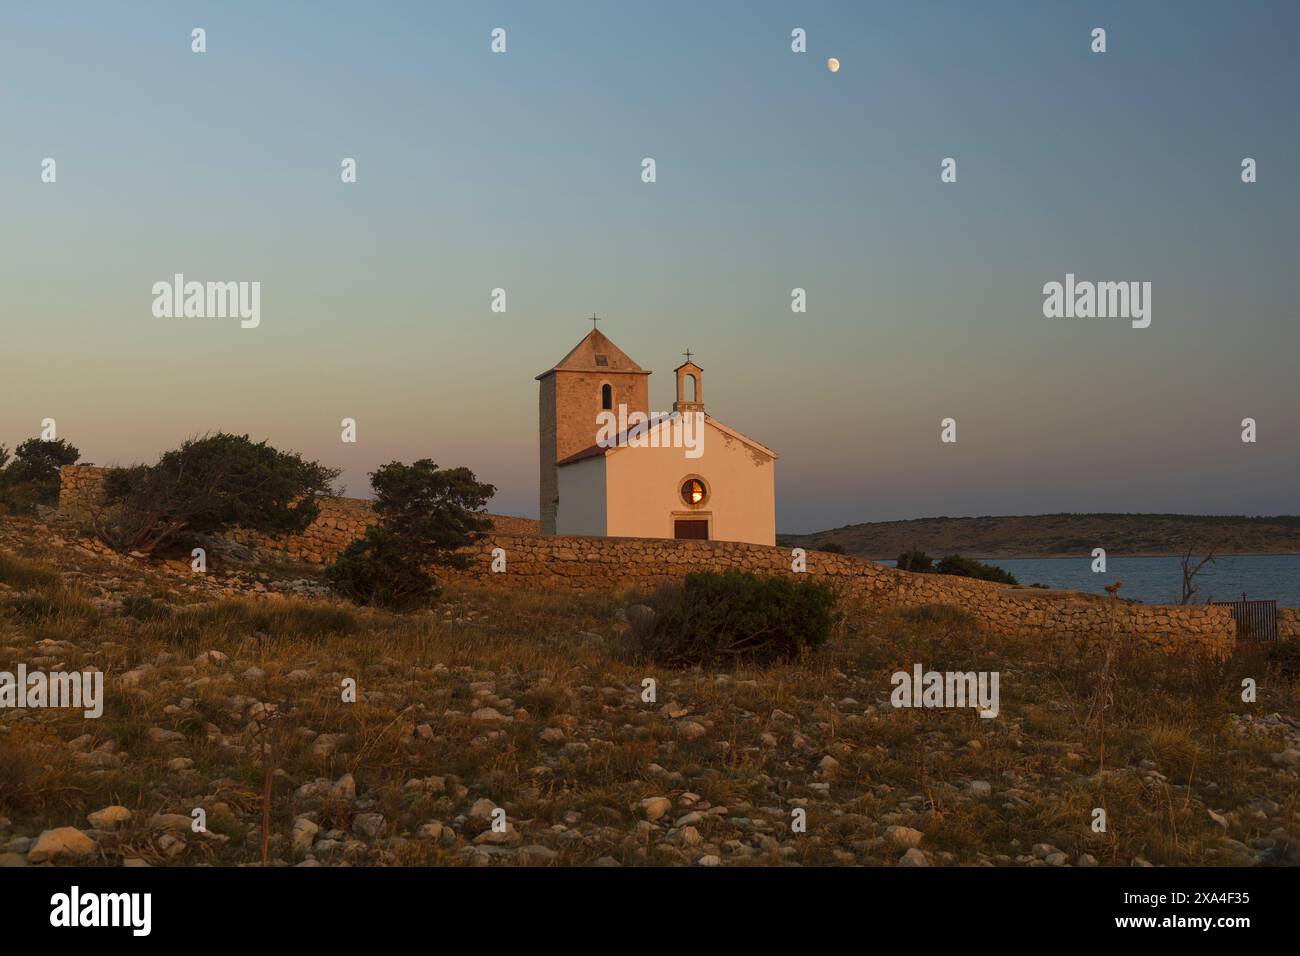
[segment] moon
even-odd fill
[[[841,64],[837,58],[832,57],[827,60],[827,67],[829,71],[833,73],[838,72]]]

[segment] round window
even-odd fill
[[[707,496],[707,488],[699,478],[689,478],[682,484],[680,492],[683,500],[686,504],[694,506],[702,504]]]

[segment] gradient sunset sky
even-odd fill
[[[12,448],[50,416],[90,462],[147,462],[188,435],[219,429],[250,434],[343,468],[349,495],[368,495],[367,471],[396,458],[468,466],[500,489],[492,511],[537,515],[537,374],[553,365],[602,317],[601,330],[647,369],[653,410],[670,408],[673,370],[688,346],[704,369],[709,413],[777,451],[778,530],[791,532],[915,516],[1092,511],[1300,513],[1300,184],[1297,180],[1300,4],[1286,3],[303,2],[5,4],[0,26],[0,441]],[[1045,320],[1042,286],[1070,272],[1082,279],[1152,282],[1152,326],[1138,331],[1121,319]],[[155,319],[150,288],[180,271],[188,279],[262,282],[261,327],[244,331],[236,319]],[[357,418],[359,444],[340,443],[341,418]],[[342,158],[357,158],[359,183],[340,183]],[[807,289],[808,314],[790,313],[791,288]],[[957,158],[958,183],[939,182],[940,160]],[[939,421],[957,418],[958,443],[941,444]],[[207,54],[190,53],[191,28],[207,29]],[[1258,420],[1259,443],[1240,442],[1242,418]],[[1091,29],[1107,29],[1108,53],[1089,52]],[[1241,158],[1258,160],[1259,182],[1241,183]],[[507,29],[508,53],[489,52],[492,28]],[[508,313],[489,311],[492,288],[507,289]],[[792,28],[807,30],[808,54],[790,52]],[[658,182],[641,183],[641,158],[656,158]],[[57,184],[40,182],[43,158],[57,160]]]

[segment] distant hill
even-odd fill
[[[1217,554],[1300,553],[1300,516],[1265,517],[1098,513],[1094,514],[1059,514],[1026,516],[938,517],[886,522],[863,523],[809,534],[778,535],[779,545],[817,549],[829,543],[840,544],[849,555],[892,560],[905,550],[919,549],[934,557],[955,553],[973,557],[1000,558],[1086,554],[1096,547],[1104,547],[1109,555],[1151,555],[1201,553],[1212,547]]]

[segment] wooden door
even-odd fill
[[[675,519],[674,524],[674,538],[679,539],[708,540],[708,521],[701,519]]]

